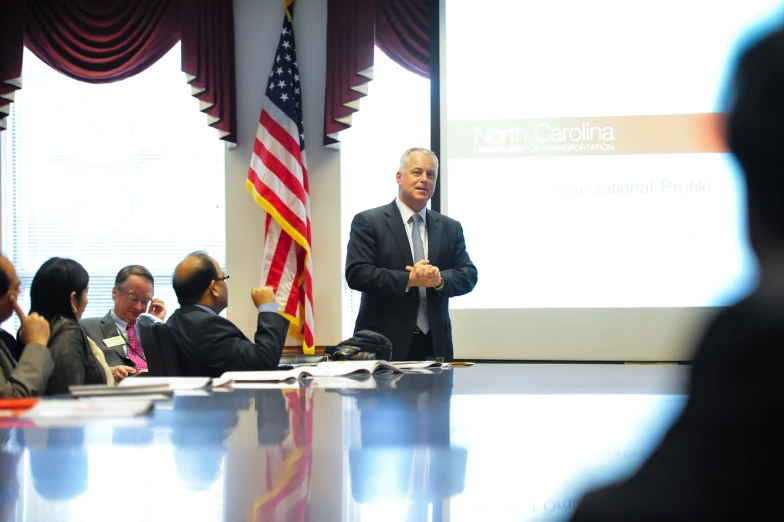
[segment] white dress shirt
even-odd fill
[[[117,328],[118,333],[125,339],[126,343],[122,347],[124,354],[127,359],[128,355],[128,351],[127,322],[123,320],[111,309],[110,313],[113,320]]]

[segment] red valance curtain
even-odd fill
[[[372,78],[374,46],[378,45],[380,49],[397,63],[409,70],[424,77],[429,77],[430,47],[430,12],[428,0],[328,0],[327,40],[327,80],[325,98],[325,127],[324,146],[339,147],[339,133],[351,126],[351,115],[359,109],[359,99],[367,94],[367,84]]]
[[[236,144],[236,117],[234,55],[233,0],[10,0],[15,17],[0,25],[4,37],[0,41],[0,61],[3,86],[20,76],[23,51],[22,42],[45,63],[69,77],[90,83],[102,83],[118,81],[139,73],[157,61],[173,47],[177,41],[182,40],[182,67],[203,110],[208,116],[208,123],[219,130],[222,139]]]
[[[182,58],[182,69],[186,74],[194,96],[200,100],[200,109],[208,115],[208,124],[219,130],[222,139],[232,144],[237,144],[237,118],[235,60],[234,13],[233,0],[180,0],[180,26]]]
[[[24,43],[24,32],[14,28],[23,28],[24,22],[25,0],[6,0],[0,4],[0,131],[6,128],[6,119],[10,112],[10,104],[14,98],[14,92],[21,87],[22,63],[22,51]]]
[[[430,27],[429,4],[428,0],[376,0],[376,20],[375,43],[386,55],[408,70],[429,79],[430,67]]]

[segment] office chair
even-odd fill
[[[148,366],[149,376],[166,377],[178,377],[186,375],[179,355],[177,346],[167,325],[161,322],[154,322],[142,314],[137,321],[137,330]]]

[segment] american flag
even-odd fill
[[[274,288],[281,313],[291,321],[290,335],[302,340],[303,353],[314,354],[314,320],[312,298],[311,222],[310,215],[309,189],[302,118],[301,88],[292,22],[292,0],[285,0],[284,5],[284,21],[272,69],[269,76],[246,185],[257,203],[267,212],[261,282]]]
[[[281,390],[285,398],[287,411],[289,415],[289,433],[285,440],[277,446],[266,449],[266,478],[267,490],[254,504],[250,521],[257,522],[272,520],[284,520],[288,522],[306,522],[310,520],[310,500],[313,459],[312,447],[313,443],[313,401],[314,393],[312,388]]]

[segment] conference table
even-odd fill
[[[631,473],[645,459],[684,404],[683,391],[689,368],[682,366],[535,364],[479,364],[425,373],[306,380],[285,383],[249,384],[226,391],[198,390],[156,402],[154,412],[140,417],[58,422],[46,426],[4,428],[0,466],[0,521],[101,521],[176,520],[199,521],[472,521],[480,520],[553,521],[568,520],[583,491]]]

